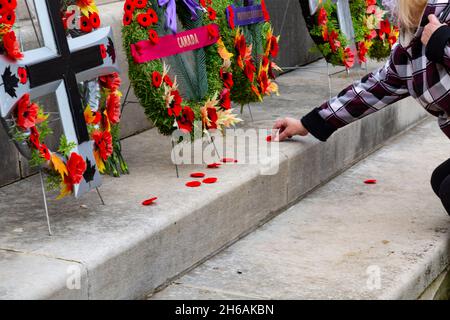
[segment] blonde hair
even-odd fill
[[[422,15],[429,0],[397,0],[397,14],[401,29],[406,32],[414,30],[419,26]]]

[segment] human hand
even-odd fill
[[[273,127],[273,132],[274,132],[272,137],[273,141],[283,141],[296,135],[305,136],[309,134],[308,130],[304,127],[300,120],[292,118],[283,118],[285,119],[280,119],[276,121]]]
[[[429,22],[425,27],[423,31],[421,39],[422,43],[426,46],[428,43],[431,37],[436,30],[445,25],[446,24],[441,23],[438,18],[434,15],[433,14],[428,16]]]

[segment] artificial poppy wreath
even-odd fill
[[[23,58],[23,55],[20,49],[20,46],[13,28],[16,18],[17,0],[0,0],[0,54],[3,54],[10,58],[10,59],[15,60]]]
[[[232,42],[232,31],[226,26],[225,9],[230,1],[203,1],[199,3],[193,0],[176,1],[172,0],[127,0],[124,5],[124,10],[122,34],[129,65],[129,77],[135,93],[147,116],[163,135],[169,135],[178,128],[182,131],[192,133],[196,122],[201,124],[201,132],[211,129],[224,129],[232,126],[239,122],[231,107],[231,90],[234,85],[231,62],[232,55],[224,44]],[[172,34],[177,36],[177,19],[181,22],[182,26],[185,31],[207,28],[208,38],[220,39],[211,45],[192,51],[190,57],[180,54],[175,54],[163,59],[157,58],[138,64],[132,54],[132,46],[143,41],[151,47],[157,47],[162,38]],[[188,58],[194,61],[193,66]],[[172,66],[173,73],[169,73]]]
[[[88,182],[92,164],[88,163],[78,154],[72,151],[77,144],[68,141],[64,135],[60,137],[59,145],[56,151],[51,151],[44,143],[45,138],[53,133],[49,125],[49,113],[44,112],[43,107],[34,102],[30,101],[30,97],[27,93],[18,102],[12,117],[14,123],[10,128],[10,133],[16,143],[21,146],[26,146],[30,152],[29,156],[30,166],[43,168],[47,174],[47,189],[60,191],[59,198],[72,194],[75,185],[80,183],[83,177]],[[118,74],[115,73],[81,84],[85,118],[91,138],[94,142],[94,154],[99,172],[115,175],[128,172],[127,166],[121,155],[119,136],[120,108],[120,94],[118,90],[121,82]],[[64,2],[61,15],[68,34],[74,37],[88,33],[100,26],[100,20],[94,0],[71,0]],[[8,78],[14,80],[16,86],[27,83],[27,69],[19,68],[16,75],[11,74]],[[115,51],[111,40],[109,45],[103,48],[101,53],[103,58],[109,57],[115,60]],[[74,6],[79,6],[80,17],[75,16]],[[9,51],[5,48],[5,53],[12,58]],[[20,59],[24,56],[16,54],[16,59]],[[5,2],[15,2],[12,0],[8,0]],[[69,20],[72,25],[68,25]]]

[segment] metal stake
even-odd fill
[[[54,235],[52,233],[50,222],[48,207],[46,194],[45,189],[44,181],[43,178],[42,169],[39,170],[39,171],[41,186],[44,204],[47,222],[49,235],[50,236]]]

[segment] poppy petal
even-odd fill
[[[186,186],[192,188],[200,187],[202,183],[198,181],[192,181],[187,183],[186,182]]]
[[[217,182],[218,180],[218,178],[212,177],[208,178],[207,178],[203,180],[203,183],[208,184],[213,184]]]
[[[190,176],[190,177],[195,178],[203,178],[207,175],[205,173],[199,172],[194,172],[196,173],[192,173]]]
[[[209,164],[208,163],[207,168],[212,169],[216,169],[220,167],[221,165],[221,163],[211,163],[213,164]]]
[[[142,205],[145,206],[149,206],[153,204],[154,204],[154,202],[158,199],[157,197],[153,197],[153,198],[148,199],[142,202]]]
[[[377,184],[377,180],[373,179],[368,179],[370,180],[367,180],[363,183],[368,184]]]

